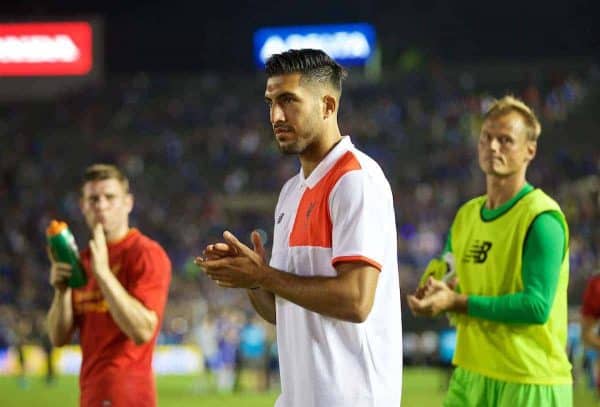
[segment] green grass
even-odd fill
[[[241,406],[248,407],[273,406],[277,396],[276,392],[262,394],[246,392],[238,394],[201,393],[197,390],[200,384],[200,378],[185,376],[161,376],[157,380],[160,407],[226,407]],[[29,407],[64,406],[77,406],[78,398],[77,376],[61,376],[54,385],[47,386],[42,378],[29,378],[26,387],[19,386],[18,380],[14,377],[0,377],[0,407],[7,407],[25,406]],[[434,369],[418,369],[412,368],[405,371],[403,391],[403,406],[431,407],[440,406],[443,399],[446,377],[442,372]],[[588,390],[583,388],[583,384],[577,384],[575,391],[575,398],[574,407],[587,407],[600,406]]]

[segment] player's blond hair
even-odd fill
[[[531,141],[537,141],[541,133],[541,125],[532,109],[526,105],[523,101],[511,95],[507,95],[494,101],[484,115],[483,120],[491,119],[506,115],[512,112],[516,112],[521,115],[524,123],[527,139]]]
[[[125,193],[129,193],[129,180],[121,170],[117,166],[110,164],[97,163],[89,166],[86,169],[83,176],[83,180],[81,184],[81,190],[83,193],[83,186],[88,182],[105,180],[110,179],[115,179],[121,184]]]

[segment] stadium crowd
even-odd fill
[[[132,180],[135,203],[131,222],[165,247],[173,263],[174,274],[159,343],[198,343],[205,351],[208,364],[233,362],[238,356],[227,354],[228,343],[235,348],[244,340],[244,326],[253,325],[264,343],[260,355],[269,360],[272,328],[253,321],[250,306],[243,292],[218,289],[192,262],[207,243],[217,240],[226,227],[238,236],[248,236],[253,229],[261,228],[269,241],[276,190],[299,169],[296,160],[281,155],[275,145],[263,101],[263,78],[204,75],[172,77],[142,74],[108,79],[103,85],[53,102],[21,103],[0,106],[0,347],[30,342],[44,343],[44,329],[40,322],[51,300],[44,232],[51,219],[67,220],[81,246],[89,238],[79,212],[79,173],[92,162],[112,162],[122,167]],[[594,148],[594,135],[572,134],[582,128],[578,118],[597,109],[597,95],[592,91],[600,79],[597,69],[541,76],[525,75],[521,82],[508,84],[494,78],[485,78],[485,90],[478,85],[479,79],[465,73],[452,80],[440,66],[377,83],[351,78],[344,92],[340,121],[343,133],[352,135],[355,143],[380,162],[394,190],[397,221],[401,289],[404,295],[412,291],[426,262],[442,249],[452,215],[463,201],[483,191],[475,155],[480,117],[492,98],[510,90],[535,109],[542,121],[544,144],[530,171],[530,182],[554,195],[567,215],[571,234],[571,264],[570,303],[579,304],[586,279],[600,268],[600,149]],[[422,329],[427,322],[413,320],[407,311],[403,316],[406,331]],[[229,377],[220,378],[224,387],[232,385]],[[209,359],[220,351],[219,362]]]

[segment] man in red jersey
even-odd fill
[[[79,329],[79,334],[82,351],[82,364],[80,376],[80,406],[125,407],[150,407],[156,405],[156,390],[151,367],[152,355],[166,302],[171,275],[171,263],[160,245],[129,226],[129,215],[133,206],[133,197],[130,192],[127,178],[114,165],[96,164],[86,168],[81,192],[80,207],[92,234],[89,247],[81,252],[81,260],[88,279],[87,284],[80,288],[71,288],[66,285],[71,272],[69,265],[51,260],[50,283],[56,291],[48,315],[49,336],[55,346],[68,345],[75,329]]]
[[[600,318],[600,275],[596,275],[588,280],[584,294],[581,312],[582,338],[584,343],[587,347],[596,351],[600,351],[600,334],[599,330]],[[595,381],[599,396],[600,394],[600,374],[596,373],[600,371],[600,360],[597,359],[593,362],[597,365],[592,367],[591,371],[595,372]]]

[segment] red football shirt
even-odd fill
[[[587,283],[583,298],[582,311],[582,315],[591,318],[596,319],[600,319],[600,275],[591,278]]]
[[[76,325],[79,329],[82,354],[82,363],[80,375],[80,406],[131,407],[152,407],[156,405],[156,393],[151,364],[153,351],[162,320],[171,276],[171,264],[165,252],[158,243],[141,234],[137,229],[131,229],[121,241],[108,244],[109,260],[110,268],[127,292],[138,300],[147,308],[156,312],[159,322],[153,337],[149,342],[138,346],[123,333],[110,315],[107,304],[91,271],[89,247],[81,253],[81,260],[89,281],[84,287],[73,290],[73,307]]]

